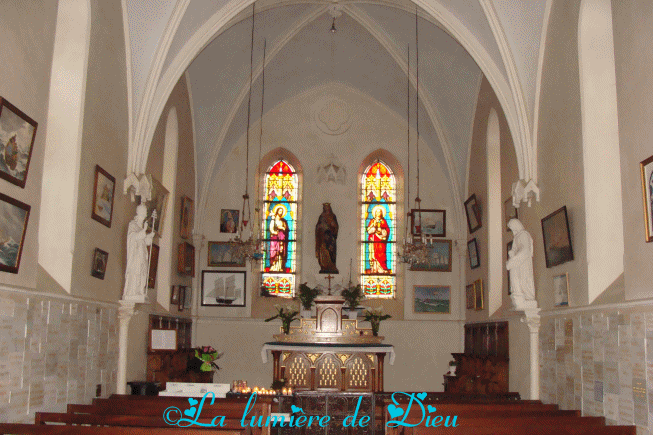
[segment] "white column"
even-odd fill
[[[539,400],[540,384],[539,351],[539,342],[540,316],[539,314],[540,308],[528,309],[524,310],[525,316],[521,321],[526,323],[529,329],[530,335],[530,400]]]
[[[118,394],[126,394],[126,374],[127,364],[128,342],[128,338],[129,324],[132,317],[135,313],[135,303],[121,300],[118,310],[119,328],[119,347],[118,364],[117,383],[116,390]]]

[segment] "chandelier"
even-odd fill
[[[417,114],[416,121],[417,142],[416,146],[417,154],[417,173],[416,177],[417,185],[417,196],[415,199],[415,205],[418,215],[418,219],[412,221],[415,222],[418,235],[413,235],[411,229],[411,219],[413,217],[411,212],[407,212],[406,232],[401,254],[401,258],[404,263],[413,265],[419,263],[425,263],[429,260],[428,250],[424,236],[421,232],[421,200],[419,196],[419,190],[420,186],[419,179],[419,63],[417,11],[416,9],[415,21],[416,19],[416,57],[417,61],[416,76],[416,89],[417,99],[416,110]],[[408,63],[407,80],[407,136],[408,158],[408,193],[407,197],[410,198],[410,48],[408,45],[408,52],[407,59]]]

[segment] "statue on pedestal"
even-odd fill
[[[127,242],[127,263],[125,275],[125,285],[123,293],[123,300],[129,300],[144,299],[146,294],[147,281],[149,269],[149,259],[147,246],[151,246],[153,240],[154,234],[153,230],[148,233],[148,225],[145,221],[147,214],[147,209],[145,205],[141,204],[137,208],[137,214],[130,222],[128,227]]]
[[[533,273],[533,241],[531,236],[524,228],[523,224],[518,219],[511,219],[508,224],[508,228],[512,231],[514,238],[512,248],[508,253],[509,259],[507,260],[506,267],[510,272],[510,281],[511,297],[515,310],[521,310],[538,307],[535,298],[535,293]]]
[[[316,257],[321,268],[320,273],[331,274],[338,274],[339,272],[336,266],[337,246],[336,242],[338,234],[339,227],[337,219],[331,208],[330,203],[323,203],[323,211],[319,218],[318,222],[315,229],[316,245]]]

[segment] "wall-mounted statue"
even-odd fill
[[[515,310],[522,310],[526,308],[536,308],[537,304],[535,297],[534,277],[533,272],[533,240],[531,236],[524,228],[523,224],[517,219],[511,219],[508,224],[508,228],[512,231],[514,237],[513,241],[512,248],[508,253],[509,259],[507,260],[506,267],[510,272],[510,281],[511,297]]]
[[[147,209],[145,205],[141,204],[137,208],[137,214],[130,222],[128,227],[127,242],[127,263],[125,275],[125,285],[123,295],[123,299],[128,300],[139,300],[143,301],[146,294],[146,289],[149,267],[149,259],[147,246],[151,246],[154,235],[154,231],[147,232],[149,226],[145,221],[147,214]]]
[[[315,229],[316,245],[316,257],[321,268],[320,273],[331,274],[338,274],[339,272],[336,266],[337,246],[337,239],[339,227],[337,219],[331,208],[330,203],[323,203],[323,211],[319,218],[318,222]]]

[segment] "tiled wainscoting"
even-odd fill
[[[645,312],[642,307],[596,311],[580,311],[575,313],[542,318],[540,336],[541,400],[546,403],[557,403],[563,409],[580,409],[586,416],[605,416],[608,424],[638,425],[638,434],[653,434],[653,340],[653,307],[649,306]]]
[[[29,292],[7,291],[0,289],[0,422],[32,422],[35,411],[64,411],[67,403],[88,403],[96,396],[97,386],[101,384],[101,395],[105,396],[115,391],[118,353],[118,331],[117,308],[109,304],[96,303]]]

